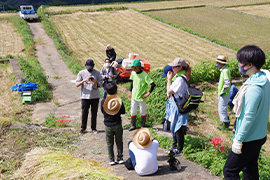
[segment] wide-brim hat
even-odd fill
[[[173,67],[180,66],[186,67],[184,66],[186,66],[186,62],[183,58],[179,57],[177,58],[175,58],[173,62],[168,64],[169,65]]]
[[[121,107],[122,103],[122,102],[121,98],[115,95],[109,95],[106,99],[104,103],[103,108],[106,113],[110,115],[114,115],[118,113]]]
[[[151,139],[150,132],[148,128],[141,128],[139,129],[135,132],[133,136],[132,141],[136,147],[142,149],[146,149],[150,146],[152,141]]]
[[[134,67],[139,66],[141,66],[141,63],[139,59],[135,59],[131,61],[133,62],[127,66],[131,67],[134,66]]]
[[[222,64],[227,64],[228,62],[227,63],[227,58],[225,56],[221,55],[219,55],[216,60],[218,62]]]

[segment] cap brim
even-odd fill
[[[163,78],[167,77],[167,74],[163,74],[162,77]]]
[[[177,64],[173,63],[171,63],[167,64],[170,65],[172,67],[179,66]]]

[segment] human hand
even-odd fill
[[[174,75],[175,74],[171,71],[168,71],[167,76],[168,79],[172,79]]]
[[[148,92],[142,95],[143,98],[147,98],[150,94],[150,92]]]
[[[241,150],[242,146],[242,142],[240,142],[235,139],[233,140],[232,151],[236,154],[240,154],[243,152]]]

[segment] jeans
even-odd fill
[[[102,99],[106,99],[107,95],[106,88],[107,83],[108,82],[104,81],[103,86],[103,94]]]
[[[110,127],[105,126],[105,130],[107,146],[109,158],[110,160],[114,160],[114,153],[113,149],[114,143],[114,136],[115,138],[115,142],[117,147],[117,151],[118,153],[117,158],[122,158],[123,156],[123,131],[122,124],[117,124],[117,125]]]
[[[83,99],[81,100],[82,110],[82,121],[81,128],[83,129],[87,129],[87,123],[89,111],[90,105],[91,107],[91,128],[92,130],[96,130],[96,125],[97,113],[98,109],[99,99]]]
[[[243,171],[243,180],[259,180],[258,163],[258,159],[261,148],[261,147],[266,141],[266,137],[262,139],[249,142],[243,142],[242,149],[242,154],[235,154],[234,152],[230,151],[229,156],[228,154],[227,160],[224,166],[223,172],[225,180],[240,180],[239,173],[241,171]]]

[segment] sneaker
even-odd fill
[[[81,132],[80,130],[79,135],[84,134],[85,133],[85,129],[81,129]]]
[[[109,165],[115,165],[116,164],[114,160],[113,159],[109,161]]]
[[[116,163],[121,164],[125,163],[124,162],[123,158],[117,158]]]
[[[172,151],[177,148],[174,148],[173,146],[168,149],[165,149],[165,153],[169,153],[169,151]]]
[[[92,130],[92,133],[96,134],[100,131],[97,130]]]
[[[132,131],[136,129],[136,127],[135,126],[131,126],[129,129],[129,131]]]
[[[174,149],[173,152],[175,156],[179,156],[181,153],[182,152],[177,149]]]

